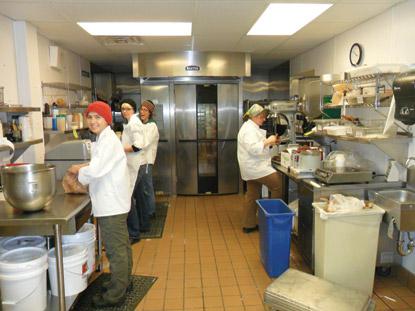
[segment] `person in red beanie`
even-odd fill
[[[91,144],[91,160],[88,164],[74,165],[69,168],[69,173],[76,174],[80,184],[89,185],[89,192],[92,204],[92,211],[98,222],[106,249],[106,255],[110,264],[111,279],[103,284],[102,292],[92,297],[94,307],[101,308],[122,305],[125,300],[127,289],[131,286],[132,256],[126,221],[130,208],[131,191],[129,186],[129,182],[126,156],[122,144],[110,126],[112,122],[112,115],[110,107],[106,103],[97,101],[90,104],[86,111],[86,117],[89,130],[98,136],[96,141]]]

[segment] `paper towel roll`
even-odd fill
[[[31,119],[29,116],[20,116],[19,119],[19,125],[22,131],[22,140],[24,141],[28,141],[33,139],[33,133]]]

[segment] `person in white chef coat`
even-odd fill
[[[278,198],[281,196],[281,181],[280,174],[271,166],[271,147],[277,145],[279,142],[278,136],[272,135],[266,138],[266,130],[259,128],[265,121],[267,117],[268,111],[258,104],[254,104],[244,115],[244,120],[246,120],[239,131],[237,139],[237,156],[240,169],[241,177],[247,184],[247,191],[245,195],[243,208],[242,225],[243,233],[249,233],[258,230],[257,212],[258,208],[256,200],[260,198],[262,185],[266,185],[271,192],[271,197]]]
[[[131,221],[140,221],[139,225],[141,232],[146,232],[150,230],[150,218],[155,216],[155,197],[153,183],[153,177],[152,173],[156,157],[159,138],[159,132],[156,124],[153,118],[155,107],[154,103],[150,100],[144,100],[141,104],[139,111],[139,117],[143,125],[143,133],[144,139],[142,145],[136,146],[140,149],[139,154],[141,155],[140,166],[134,190],[136,192],[137,210],[138,217],[137,217]],[[129,218],[129,226],[130,224],[130,216]],[[134,213],[131,212],[130,215]]]
[[[93,306],[99,308],[123,305],[127,290],[131,286],[132,256],[126,221],[130,209],[131,197],[127,164],[127,159],[122,144],[110,126],[112,119],[111,109],[106,103],[97,101],[90,104],[86,110],[87,123],[90,131],[98,136],[91,146],[91,160],[87,165],[83,164],[71,166],[68,171],[77,175],[80,183],[84,185],[89,185],[89,192],[92,204],[92,211],[98,222],[106,249],[106,255],[110,264],[111,279],[104,283],[100,293],[93,296]]]
[[[136,103],[131,99],[123,99],[121,102],[121,112],[123,117],[127,122],[124,127],[121,139],[127,158],[127,163],[130,179],[130,184],[132,196],[131,201],[131,209],[127,221],[130,241],[132,245],[140,241],[140,222],[135,220],[139,217],[140,213],[137,212],[139,199],[137,197],[138,191],[134,191],[135,186],[138,175],[140,164],[144,162],[143,157],[142,147],[144,144],[143,124],[136,113]]]

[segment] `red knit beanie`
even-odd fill
[[[112,114],[110,106],[104,102],[100,101],[96,101],[88,105],[86,112],[85,113],[87,117],[90,112],[94,112],[104,118],[108,125],[112,125]]]
[[[152,116],[153,112],[154,114],[155,106],[153,102],[149,100],[144,100],[146,101],[143,101],[141,105],[147,108]]]

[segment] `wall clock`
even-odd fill
[[[355,43],[350,47],[349,58],[350,64],[353,66],[357,66],[361,64],[363,59],[363,47],[359,43]]]

